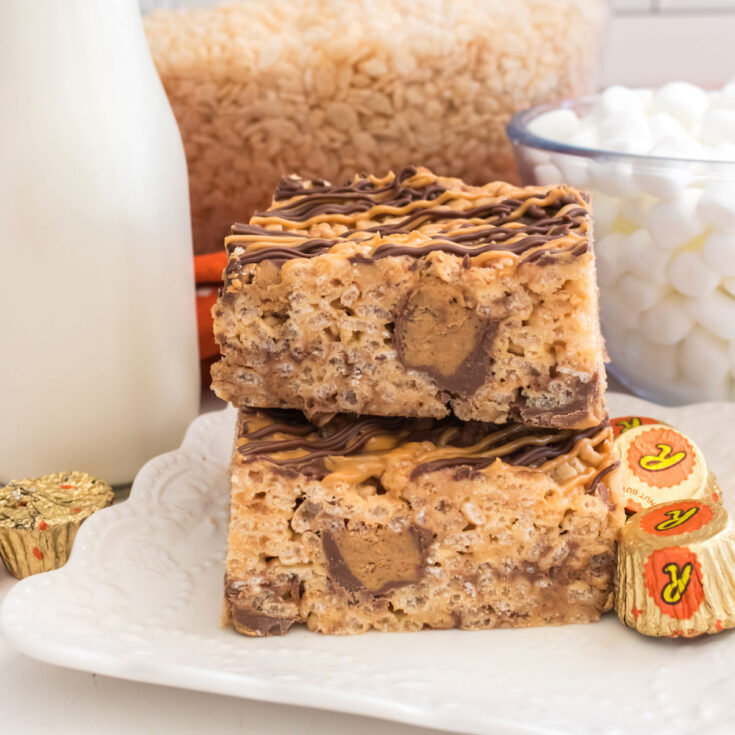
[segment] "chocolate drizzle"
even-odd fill
[[[601,470],[593,479],[588,489],[588,494],[592,494],[596,492],[598,486],[607,475],[616,469],[620,466],[620,461],[618,460]]]
[[[426,174],[421,174],[418,185],[410,185],[418,170],[410,167],[377,183],[372,178],[358,177],[343,186],[333,186],[322,180],[308,181],[293,177],[284,177],[276,192],[275,201],[287,203],[255,214],[250,224],[235,224],[232,229],[233,236],[247,236],[253,240],[233,240],[228,243],[230,275],[247,265],[264,261],[315,257],[324,253],[340,242],[371,243],[373,252],[353,256],[359,262],[404,255],[419,257],[438,251],[471,258],[494,250],[520,255],[533,251],[530,255],[538,259],[566,254],[579,255],[587,250],[586,226],[588,213],[576,195],[558,190],[558,196],[542,206],[535,201],[531,203],[515,196],[462,210],[449,205],[467,198],[463,189],[448,190],[435,179],[426,185]],[[348,229],[333,239],[312,236],[301,227],[311,219],[322,215],[349,216],[363,213],[376,224],[362,229]],[[433,223],[446,223],[445,227],[426,235],[426,244],[420,245],[390,241],[391,236],[406,235]],[[552,247],[535,250],[575,233],[579,242],[567,249]],[[404,218],[392,222],[380,220],[397,216],[390,210],[410,208]],[[525,196],[543,201],[537,190],[528,190]],[[282,221],[278,229],[271,229],[273,219]],[[485,221],[488,227],[478,227]]]
[[[345,423],[340,416],[321,427],[311,425],[294,427],[286,423],[275,422],[250,433],[245,422],[239,435],[249,441],[237,450],[244,457],[266,461],[287,472],[292,471],[316,479],[321,479],[329,473],[323,460],[330,456],[349,456],[358,453],[371,438],[398,431],[406,420],[398,417],[366,417]],[[289,458],[276,458],[269,455],[293,450],[306,451],[305,455]],[[276,433],[285,434],[286,438],[263,441],[265,437]],[[269,415],[277,415],[276,411],[270,410]]]
[[[370,178],[360,177],[341,186],[332,186],[323,180],[307,181],[294,177],[285,177],[278,185],[274,198],[276,202],[288,200],[286,204],[274,207],[264,212],[256,212],[255,217],[276,217],[294,222],[303,222],[315,216],[326,214],[335,214],[346,215],[368,211],[379,204],[400,208],[417,201],[432,201],[445,192],[445,188],[436,182],[420,187],[405,186],[403,182],[410,179],[418,173],[415,167],[407,167],[402,170],[384,186],[377,186]]]
[[[327,457],[349,457],[360,453],[370,439],[386,435],[395,438],[397,447],[416,442],[429,442],[437,446],[467,449],[483,442],[477,453],[463,453],[417,464],[410,475],[414,481],[424,474],[446,468],[465,466],[477,471],[487,467],[499,458],[507,464],[536,468],[555,458],[571,452],[577,442],[594,436],[610,425],[608,421],[583,431],[546,429],[519,424],[498,425],[480,422],[462,422],[452,416],[442,419],[383,417],[368,416],[359,418],[340,414],[321,427],[303,423],[295,425],[282,421],[284,412],[270,409],[267,414],[271,424],[250,431],[249,423],[256,414],[243,413],[239,436],[244,442],[238,448],[239,454],[248,461],[266,461],[285,473],[296,473],[320,480],[330,473],[325,461]],[[276,457],[272,455],[295,451],[304,452],[298,456]],[[612,468],[607,468],[599,473],[593,484],[599,482]]]
[[[519,424],[515,425],[509,433],[499,437],[497,442],[486,449],[485,453],[490,453],[515,439],[524,437],[526,446],[504,453],[496,453],[489,457],[481,455],[467,457],[445,458],[417,465],[411,473],[411,479],[414,480],[424,474],[454,466],[467,466],[476,471],[486,468],[499,458],[506,464],[535,468],[555,458],[569,453],[580,440],[591,437],[600,432],[605,426],[606,422],[583,431],[562,430],[552,431],[529,427]]]

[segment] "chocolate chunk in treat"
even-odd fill
[[[297,617],[288,617],[282,618],[270,616],[251,611],[247,609],[233,606],[232,615],[233,622],[238,631],[250,635],[257,636],[284,635],[298,619]]]
[[[401,308],[395,322],[395,341],[399,359],[406,368],[420,370],[431,376],[441,388],[455,394],[470,396],[484,383],[490,364],[493,338],[498,324],[479,315],[456,286],[437,281],[423,284],[410,293]]]
[[[345,530],[334,534],[328,531],[322,532],[322,544],[330,576],[334,581],[349,591],[366,590],[375,594],[381,594],[391,589],[418,582],[424,574],[427,548],[431,540],[431,531],[413,526],[398,532],[383,527],[363,528],[356,530]]]
[[[560,428],[572,428],[583,423],[590,416],[590,407],[599,404],[602,400],[599,377],[595,373],[587,383],[575,376],[558,382],[558,386],[560,398],[554,405],[544,405],[543,396],[534,400],[530,400],[522,394],[520,398],[514,402],[511,412],[515,419],[531,425]]]

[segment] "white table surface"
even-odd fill
[[[201,733],[250,735],[369,735],[380,732],[388,735],[439,735],[440,731],[406,726],[374,719],[288,706],[271,704],[115,679],[109,677],[56,667],[27,658],[14,650],[0,636],[0,732],[4,735],[155,735],[192,735]],[[15,582],[3,569],[0,573],[0,601]]]
[[[250,735],[369,735],[376,733],[388,735],[440,735],[442,731],[408,726],[369,718],[261,702],[127,681],[53,666],[26,657],[12,649],[0,635],[0,734],[5,735],[124,735],[192,735],[199,733]],[[15,583],[0,562],[0,602]],[[214,410],[223,405],[210,394],[204,397],[202,411]]]

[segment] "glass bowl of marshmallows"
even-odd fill
[[[735,81],[717,91],[706,91],[686,82],[674,82],[655,90],[610,87],[599,95],[556,105],[541,105],[516,115],[507,126],[523,183],[543,185],[565,183],[590,192],[600,295],[601,323],[611,360],[610,373],[633,391],[655,402],[670,403],[735,399]]]

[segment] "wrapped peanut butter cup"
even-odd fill
[[[692,637],[707,633],[714,633],[735,626],[735,535],[729,515],[721,504],[697,499],[684,499],[655,506],[634,515],[626,523],[621,533],[618,548],[617,586],[615,596],[616,613],[623,623],[648,636]]]
[[[642,417],[625,417],[611,421],[617,434],[615,441],[621,459],[621,480],[626,499],[626,511],[637,512],[663,502],[691,498],[719,502],[721,495],[719,487],[701,451],[691,439],[673,427]]]
[[[54,569],[64,565],[68,559],[75,536],[82,522],[96,511],[111,504],[114,498],[112,488],[107,484],[85,473],[74,471],[47,475],[36,478],[13,481],[0,489],[0,555],[9,573],[18,578]]]
[[[656,419],[648,417],[631,415],[610,419],[614,438],[615,440],[627,431],[644,425],[659,424],[665,423]]]

